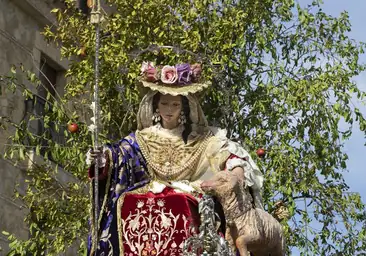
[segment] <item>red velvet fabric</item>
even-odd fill
[[[123,255],[128,256],[143,255],[141,256],[160,255],[164,255],[175,256],[182,255],[183,244],[185,239],[198,231],[199,224],[198,203],[196,199],[189,194],[179,193],[170,188],[165,188],[162,193],[155,194],[151,192],[144,194],[127,194],[124,199],[123,204],[120,210],[122,219],[119,228],[119,232],[122,236],[124,251]],[[195,226],[195,230],[191,229]]]

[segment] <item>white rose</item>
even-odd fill
[[[177,81],[178,77],[177,71],[175,67],[171,66],[164,66],[161,71],[161,81],[164,83],[169,84],[173,84]]]

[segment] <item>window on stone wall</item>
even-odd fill
[[[56,92],[63,88],[64,84],[60,84],[59,78],[65,71],[61,69],[46,56],[42,55],[41,58],[39,70],[39,77],[41,84],[38,88],[37,94],[38,94],[35,105],[35,111],[36,115],[40,117],[45,117],[47,109],[52,109],[52,103],[58,97]],[[45,139],[42,142],[42,146],[41,152],[42,156],[46,151],[46,147],[51,146],[47,143],[49,139],[58,143],[63,144],[64,140],[63,130],[61,129],[57,132],[53,123],[51,123],[46,127],[44,124],[43,118],[40,118],[37,125],[37,135],[44,135]],[[53,160],[51,156],[48,156],[52,159],[49,160]]]
[[[57,78],[57,71],[53,66],[52,68],[51,63],[43,54],[41,57],[39,78],[42,84],[43,85],[38,88],[38,94],[43,97],[46,98],[48,91],[54,98],[56,94]]]

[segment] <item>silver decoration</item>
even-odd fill
[[[186,117],[183,110],[182,112],[181,110],[180,116],[178,120],[178,123],[181,124],[185,124],[187,120],[186,121]]]
[[[214,210],[214,202],[211,196],[205,194],[199,202],[199,211],[201,224],[199,228],[199,234],[190,237],[185,240],[183,248],[183,256],[234,256],[234,254],[232,253],[227,241],[217,233],[217,224],[215,217],[219,218],[218,217]]]
[[[156,123],[158,123],[161,119],[160,113],[158,108],[157,110],[156,108],[156,113],[155,111],[152,117],[152,120]]]

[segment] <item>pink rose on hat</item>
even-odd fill
[[[143,62],[142,66],[141,67],[141,72],[144,76],[146,80],[146,81],[153,82],[157,81],[158,79],[158,72],[156,68],[155,68],[153,63],[151,62]]]
[[[194,64],[190,66],[191,70],[192,77],[194,82],[197,82],[200,78],[202,71],[201,64],[197,63]]]
[[[177,71],[175,67],[166,65],[166,66],[163,67],[161,71],[161,81],[166,84],[173,84],[177,81],[178,77]]]

